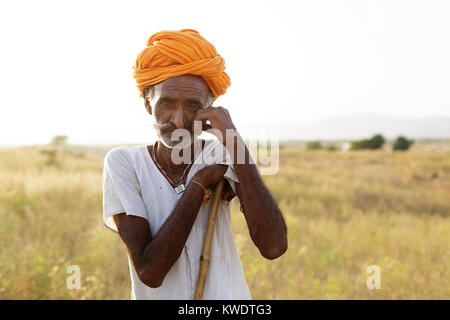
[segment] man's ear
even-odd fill
[[[146,109],[149,113],[151,116],[152,114],[152,107],[150,103],[150,98],[149,100],[148,94],[145,98],[144,96],[144,101]]]

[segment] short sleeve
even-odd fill
[[[110,229],[117,232],[117,227],[112,216],[124,212],[128,215],[132,215],[141,217],[147,219],[147,211],[141,195],[141,192],[137,177],[132,164],[127,156],[125,147],[121,147],[110,150],[105,156],[102,177],[103,199],[103,221],[105,226]]]

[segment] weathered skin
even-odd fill
[[[114,216],[121,237],[128,250],[137,273],[141,281],[152,288],[161,286],[163,279],[180,255],[194,223],[203,200],[203,189],[196,184],[189,184],[172,212],[155,236],[151,234],[148,221],[142,218],[122,213]],[[251,237],[263,257],[275,260],[287,250],[287,230],[281,211],[263,182],[255,164],[237,164],[237,144],[245,144],[238,134],[234,139],[234,150],[228,150],[234,157],[234,168],[239,181],[236,185],[236,192],[242,207]],[[201,77],[190,75],[184,75],[161,82],[151,99],[146,96],[145,103],[147,111],[155,116],[157,123],[171,122],[178,128],[184,128],[195,120],[203,120],[204,128],[211,127],[220,131],[225,138],[227,129],[236,130],[229,113],[225,108],[219,107],[204,108],[210,89]],[[175,165],[170,161],[171,149],[159,143],[155,153],[158,161],[172,180],[178,182],[186,164]],[[223,178],[227,168],[226,165],[211,165],[197,172],[192,179],[211,189]],[[228,185],[222,198],[229,200],[236,196]],[[249,151],[245,145],[246,160],[249,158]],[[223,138],[222,143],[228,148],[229,144]],[[208,119],[212,125],[205,125]],[[192,150],[191,159],[194,155]]]

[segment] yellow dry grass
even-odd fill
[[[282,149],[280,153],[280,169],[277,175],[263,177],[282,210],[288,225],[289,248],[286,254],[274,261],[263,260],[250,239],[245,222],[236,202],[233,211],[232,220],[235,237],[248,283],[254,298],[259,299],[450,299],[449,249],[450,237],[450,154],[413,151],[405,153],[396,153],[383,151],[364,151],[343,153],[319,151],[311,152],[295,149]],[[0,299],[130,299],[130,282],[126,252],[118,236],[104,228],[102,221],[101,172],[104,158],[95,155],[66,152],[59,167],[47,166],[40,147],[0,148]],[[381,272],[381,290],[369,290],[366,286],[366,270],[369,265],[379,265]],[[68,290],[66,286],[68,265],[78,265],[81,269],[81,290]]]

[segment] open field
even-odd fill
[[[250,240],[245,222],[236,201],[233,212],[233,230],[249,286],[254,299],[450,299],[450,153],[418,150],[402,153],[383,151],[332,152],[322,151],[309,152],[294,148],[285,148],[280,151],[280,169],[277,175],[263,177],[283,212],[288,225],[289,249],[285,255],[274,261],[264,260]],[[59,160],[59,166],[45,164],[49,157],[39,151],[44,147],[0,148],[0,299],[130,299],[130,282],[126,253],[119,236],[107,230],[102,223],[102,202],[101,175],[103,163],[103,154],[67,150]],[[68,265],[78,265],[81,269],[81,290],[68,290],[66,286]],[[379,265],[381,272],[381,290],[369,290],[366,286],[368,265]]]

